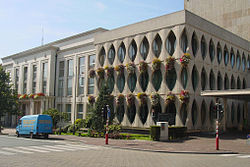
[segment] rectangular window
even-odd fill
[[[78,119],[82,119],[83,117],[83,104],[77,104],[77,117]]]
[[[42,78],[42,91],[45,95],[46,94],[47,88],[47,83],[48,69],[48,63],[46,62],[47,63],[43,63],[43,67]]]
[[[37,73],[37,65],[33,65],[33,70],[32,83],[32,93],[36,93],[36,87]]]
[[[57,104],[57,109],[59,112],[63,112],[63,105],[61,104]]]
[[[67,79],[67,95],[71,96],[72,94],[72,88],[73,74],[73,60],[68,60],[68,71],[67,76],[68,74]]]
[[[15,72],[15,87],[16,91],[18,91],[19,81],[19,69],[16,69]]]
[[[58,96],[63,96],[63,92],[64,78],[64,69],[65,65],[64,67],[64,61],[60,61],[59,66],[59,75],[58,90]]]
[[[71,121],[71,104],[66,104],[66,113],[67,111],[69,121]]]
[[[94,94],[94,78],[88,78],[88,94]]]
[[[95,55],[90,55],[89,58],[89,68],[94,68],[95,64]]]
[[[79,76],[78,91],[78,95],[83,94],[84,92],[84,81],[85,67],[85,57],[81,57],[79,60]]]
[[[23,78],[23,94],[26,94],[27,92],[27,77],[28,73],[27,75],[28,71],[28,67],[24,67],[24,70],[23,75],[24,73]]]

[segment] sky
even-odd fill
[[[24,51],[41,45],[43,35],[43,43],[45,44],[80,33],[100,27],[108,29],[112,29],[152,18],[177,11],[183,10],[184,6],[183,0],[0,0],[0,58]]]

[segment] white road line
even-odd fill
[[[239,156],[239,154],[222,154],[219,156],[226,157],[235,156]]]
[[[64,150],[53,149],[51,148],[47,148],[43,146],[29,146],[32,148],[39,149],[47,151],[53,151],[60,152]]]
[[[84,147],[86,148],[79,147],[75,147],[64,145],[56,145],[59,147],[67,148],[77,150],[86,150],[91,148]]]
[[[69,148],[65,148],[58,145],[53,146],[49,145],[42,145],[45,147],[53,149],[58,149],[62,151],[64,150],[69,151],[75,151],[76,149]]]
[[[21,149],[31,151],[44,153],[48,153],[50,151],[40,150],[36,149],[27,147],[18,147],[16,148]]]
[[[242,156],[238,156],[238,158],[250,158],[250,155],[240,155]]]
[[[30,154],[34,152],[24,151],[18,149],[12,148],[1,148],[4,150],[16,152],[21,153]]]
[[[93,146],[89,145],[78,145],[70,144],[66,144],[66,146],[77,147],[85,148],[94,149],[100,149],[100,147]]]
[[[0,149],[0,154],[7,155],[15,155],[15,153],[13,153],[2,151]]]

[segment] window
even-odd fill
[[[207,82],[207,75],[205,70],[203,66],[201,74],[201,86],[202,90],[205,90]]]
[[[226,45],[224,48],[224,62],[225,66],[227,66],[229,59],[229,55]]]
[[[236,65],[237,69],[239,70],[240,69],[241,61],[239,51],[237,51]]]
[[[60,61],[59,64],[59,75],[58,90],[58,96],[63,96],[63,92],[64,78],[64,68],[65,64],[64,66],[64,61]]]
[[[184,89],[186,89],[188,79],[188,75],[187,70],[184,66],[184,68],[182,68],[181,75],[181,83]]]
[[[132,105],[128,105],[127,108],[127,116],[130,123],[131,125],[133,123],[136,115],[136,105],[133,103]]]
[[[118,58],[121,63],[123,63],[124,59],[125,59],[126,51],[124,43],[122,42],[118,50]]]
[[[36,93],[36,87],[37,73],[37,65],[33,65],[33,69],[32,82],[32,93]]]
[[[137,50],[137,46],[135,41],[133,40],[135,39],[133,39],[129,47],[129,57],[133,63],[135,59],[136,58]]]
[[[140,53],[143,59],[146,60],[149,50],[149,43],[146,37],[144,37],[141,44],[140,49]]]
[[[89,68],[94,68],[95,66],[95,55],[90,55],[89,58]]]
[[[192,46],[192,51],[194,56],[196,56],[196,55],[198,48],[198,44],[197,40],[198,42],[197,37],[195,31],[192,36],[192,42],[191,40]]]
[[[168,115],[169,119],[169,120],[173,120],[174,121],[169,121],[169,125],[175,125],[176,111],[176,107],[174,102],[172,102],[167,105],[165,113]]]
[[[47,83],[48,69],[48,63],[46,62],[47,63],[43,63],[43,73],[42,77],[43,75],[42,82],[42,91],[45,95],[47,91]]]
[[[115,80],[113,75],[109,76],[108,75],[107,82],[106,80],[107,84],[109,93],[113,93],[112,92],[114,88]]]
[[[144,72],[146,73],[141,73],[141,75],[139,77],[139,83],[141,88],[143,92],[145,92],[147,88],[149,80],[149,77],[148,72]]]
[[[27,77],[28,73],[28,67],[24,67],[23,77],[24,75],[23,80],[23,94],[26,94],[27,92],[27,79],[28,75]]]
[[[209,78],[209,82],[210,90],[214,90],[215,88],[215,77],[213,71],[214,70],[211,70]]]
[[[118,104],[116,107],[116,116],[120,124],[123,120],[125,111],[124,106],[124,104]]]
[[[131,74],[128,76],[128,86],[131,92],[133,92],[134,91],[136,86],[137,78],[135,73]]]
[[[197,121],[197,114],[198,114],[196,101],[194,99],[192,106],[192,112],[191,110],[192,114],[192,121],[194,127]]]
[[[94,78],[88,78],[88,94],[94,94]]]
[[[201,119],[202,125],[205,125],[206,117],[206,104],[204,100],[202,101],[201,112]]]
[[[248,54],[247,64],[247,68],[250,69],[250,56]]]
[[[104,64],[105,59],[106,55],[104,47],[102,47],[99,54],[99,62],[102,67]]]
[[[115,57],[115,49],[113,45],[111,45],[111,46],[108,53],[108,59],[110,64],[112,65],[114,61]]]
[[[80,95],[84,93],[84,84],[85,70],[85,57],[81,57],[80,59],[79,57],[79,76],[78,91],[78,95]]]
[[[241,113],[240,104],[238,104],[237,111],[237,122],[239,125],[241,118]]]
[[[152,83],[155,90],[158,91],[160,88],[162,80],[162,75],[161,70],[157,70],[153,72],[152,77]]]
[[[183,125],[184,126],[185,126],[187,117],[187,106],[184,102],[181,107],[181,118]]]
[[[124,73],[122,73],[118,75],[117,80],[117,87],[120,93],[122,93],[124,89],[125,83],[125,78]]]
[[[229,89],[229,80],[227,74],[225,74],[224,81],[224,88],[225,90]]]
[[[205,59],[206,55],[206,48],[207,50],[206,46],[206,42],[204,36],[202,36],[201,41],[201,53],[203,60]]]
[[[67,76],[68,74],[67,79],[67,94],[68,96],[72,96],[72,89],[73,75],[74,69],[73,64],[73,60],[71,59],[72,60],[68,60],[67,63],[68,67],[68,71]]]
[[[66,113],[67,111],[69,121],[71,121],[71,104],[66,104]]]
[[[198,83],[198,72],[196,66],[194,66],[192,72],[192,82],[193,90],[195,91],[197,87]]]
[[[231,89],[235,89],[235,80],[233,75],[232,74],[231,81]]]
[[[221,47],[219,42],[218,41],[217,48],[217,58],[218,64],[220,64],[222,59],[222,52]]]
[[[173,32],[174,31],[170,31],[169,35],[168,35],[166,43],[166,47],[167,51],[169,54],[170,55],[172,56],[175,51],[176,45],[176,38]]]
[[[241,81],[239,77],[237,79],[237,89],[241,89]]]
[[[218,72],[217,81],[217,88],[218,90],[222,90],[222,78],[220,72]]]
[[[143,125],[144,124],[145,124],[147,120],[148,114],[148,108],[147,104],[143,104],[139,106],[140,112],[139,113],[139,117]]]
[[[242,70],[245,71],[246,67],[246,58],[243,52],[242,61]]]
[[[231,110],[231,120],[232,124],[234,124],[235,112],[235,108],[234,103],[232,103]]]
[[[243,80],[242,89],[246,89],[246,81],[244,77]]]
[[[230,58],[232,69],[234,67],[235,61],[235,55],[232,47],[230,54]]]
[[[153,42],[153,51],[156,57],[158,58],[160,55],[162,47],[162,41],[159,35],[160,34],[157,34]]]
[[[214,42],[213,44],[212,38],[209,43],[209,54],[211,62],[214,60],[215,51],[214,46]]]
[[[188,45],[188,41],[186,33],[186,32],[185,28],[184,31],[182,33],[180,43],[181,48],[184,54],[185,53],[186,53]]]
[[[15,69],[15,87],[16,91],[18,91],[19,83],[19,69]]]
[[[83,104],[77,104],[77,119],[83,119]]]
[[[166,77],[166,82],[168,87],[171,92],[175,86],[176,81],[177,77],[176,71],[174,67],[173,69],[172,69],[168,71],[167,70]]]

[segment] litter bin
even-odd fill
[[[168,122],[157,122],[157,125],[161,127],[160,130],[160,141],[167,141],[168,139]]]

